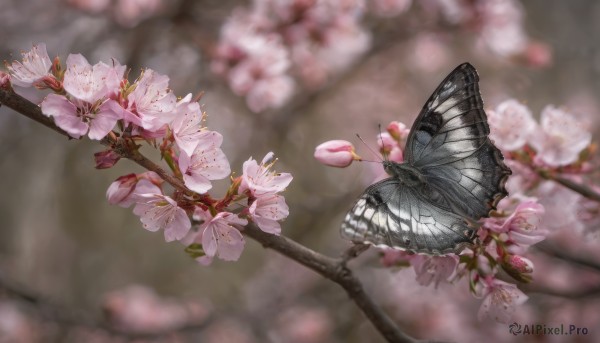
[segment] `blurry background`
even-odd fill
[[[435,87],[456,65],[469,60],[480,72],[482,96],[490,108],[510,97],[526,102],[536,116],[547,103],[566,107],[597,133],[600,62],[600,3],[591,1],[507,0],[335,0],[177,1],[149,0],[0,0],[0,59],[11,62],[36,43],[45,42],[50,56],[60,56],[63,61],[69,53],[82,53],[92,64],[114,58],[131,68],[130,81],[145,67],[170,76],[170,86],[179,96],[205,91],[201,101],[208,115],[208,126],[224,135],[224,149],[234,171],[241,173],[241,164],[251,156],[259,160],[271,150],[280,158],[275,169],[292,173],[295,178],[285,194],[291,213],[283,225],[283,234],[319,252],[336,257],[349,245],[339,237],[338,228],[345,212],[376,173],[376,168],[364,162],[343,170],[324,167],[313,159],[314,147],[327,139],[353,140],[362,156],[371,156],[355,137],[357,132],[375,149],[378,127],[396,119],[410,125]],[[126,341],[128,337],[68,323],[73,316],[91,324],[120,315],[117,325],[135,331],[159,325],[186,329],[176,333],[145,338],[152,341],[255,342],[377,342],[383,341],[341,289],[310,271],[249,240],[238,263],[215,262],[211,267],[200,266],[185,254],[180,243],[165,244],[162,234],[146,232],[131,211],[107,204],[105,194],[108,185],[120,175],[143,170],[125,159],[109,170],[94,170],[93,154],[103,148],[89,140],[71,141],[6,108],[0,108],[0,224],[0,279],[5,288],[16,287],[44,300],[36,305],[0,290],[0,337],[0,341]],[[515,341],[505,324],[476,321],[480,300],[472,298],[465,283],[425,288],[416,283],[412,269],[396,271],[381,267],[376,252],[372,249],[353,264],[368,291],[406,331],[417,337],[461,341],[476,341],[493,336],[495,341]],[[518,310],[519,323],[573,324],[590,328],[591,336],[579,337],[582,342],[600,339],[597,293],[582,299],[536,294]],[[553,259],[545,270],[542,263],[534,276],[549,272],[564,284],[588,272]],[[46,93],[33,89],[17,88],[18,92],[38,104]],[[598,250],[597,233],[577,236]],[[216,182],[215,195],[228,185]],[[550,341],[552,336],[541,336],[539,341]]]

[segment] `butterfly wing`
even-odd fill
[[[495,209],[498,202],[507,195],[504,185],[512,171],[504,164],[502,154],[493,144],[488,137],[490,132],[478,84],[479,78],[474,67],[468,63],[464,63],[451,72],[429,98],[415,122],[407,139],[405,157],[408,162],[422,172],[430,186],[446,199],[453,212],[476,220],[489,215],[490,210]]]
[[[364,242],[379,246],[398,248],[422,253],[435,254],[456,253],[472,241],[474,233],[462,217],[448,210],[447,205],[436,193],[432,194],[426,185],[420,188],[401,187],[399,178],[388,178],[370,186],[349,211],[342,225],[342,236],[356,242]]]

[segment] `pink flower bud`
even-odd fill
[[[112,167],[120,160],[121,156],[111,149],[103,151],[94,154],[94,158],[96,163],[96,169],[107,169]]]
[[[3,89],[10,89],[11,87],[11,79],[10,74],[7,73],[3,71],[0,71],[0,88]]]
[[[314,157],[320,162],[326,165],[334,167],[339,167],[341,168],[349,166],[353,160],[360,160],[360,157],[355,153],[354,146],[350,142],[342,140],[332,140],[323,143],[316,147]]]
[[[403,123],[397,121],[393,121],[389,123],[386,129],[391,136],[396,140],[402,140],[407,138],[410,131],[410,128],[409,128]]]
[[[110,185],[106,193],[107,197],[109,203],[113,205],[119,205],[123,207],[127,207],[131,205],[130,196],[135,189],[138,179],[136,174],[132,173],[132,174],[125,175],[120,177]]]
[[[516,280],[523,282],[530,282],[532,278],[531,279],[531,274],[533,271],[533,264],[530,260],[518,255],[506,255],[502,262],[502,268],[512,277]]]
[[[537,68],[542,68],[547,67],[552,64],[552,51],[548,45],[540,42],[530,42],[526,48],[524,53],[526,61],[530,66]]]

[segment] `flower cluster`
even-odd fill
[[[231,173],[229,161],[221,148],[223,137],[220,133],[210,130],[204,125],[205,116],[198,102],[192,100],[191,94],[178,99],[168,87],[169,78],[150,69],[145,69],[131,85],[124,75],[126,67],[113,60],[108,64],[101,62],[92,66],[81,54],[69,54],[64,70],[58,58],[51,64],[43,43],[24,54],[23,62],[14,62],[8,67],[15,84],[53,89],[54,93],[48,95],[41,103],[42,114],[53,118],[56,125],[75,139],[85,135],[94,140],[108,139],[133,153],[137,152],[137,142],[148,142],[157,149],[172,171],[171,177],[179,179],[185,187],[175,185],[173,194],[165,194],[163,188],[164,178],[153,171],[139,174],[128,174],[117,179],[107,190],[108,202],[124,207],[134,206],[133,213],[139,216],[144,228],[150,231],[163,230],[166,242],[179,241],[187,246],[187,251],[201,262],[209,262],[216,256],[225,260],[237,260],[242,252],[244,241],[239,228],[251,221],[266,233],[279,234],[281,230],[279,222],[288,216],[288,209],[283,196],[279,194],[288,186],[292,179],[291,174],[271,171],[274,161],[272,152],[267,155],[261,164],[252,159],[245,162],[242,175],[231,180],[231,185],[222,199],[215,199],[207,193],[212,187],[212,181],[228,178]],[[117,163],[122,155],[111,149],[95,154],[97,168],[109,168]],[[245,200],[244,210],[233,211],[234,206]]]
[[[515,175],[508,186],[511,196],[502,200],[490,217],[481,219],[476,244],[458,255],[430,256],[395,250],[383,250],[382,263],[387,266],[413,266],[418,283],[425,286],[446,281],[455,281],[464,277],[468,278],[471,292],[475,297],[484,298],[478,315],[480,319],[490,317],[498,321],[507,322],[520,304],[527,300],[527,296],[519,290],[514,282],[531,282],[534,264],[525,256],[528,247],[545,239],[549,231],[540,229],[545,207],[535,196],[543,197],[539,182],[527,184],[523,181],[532,181],[540,168],[546,168],[548,172],[583,171],[585,151],[589,146],[591,137],[575,120],[562,110],[549,106],[542,112],[541,126],[537,124],[525,106],[513,100],[499,104],[494,111],[489,111],[489,122],[491,129],[491,136],[504,154]],[[346,167],[356,160],[362,160],[350,142],[336,140],[323,143],[315,149],[315,158],[326,165],[338,167]],[[391,161],[403,162],[402,149],[410,131],[403,123],[393,122],[376,138],[381,152]],[[499,279],[500,271],[512,278],[513,284]]]
[[[280,107],[287,103],[300,86],[309,91],[321,88],[334,76],[347,69],[371,47],[372,36],[364,22],[370,22],[364,19],[370,15],[372,20],[395,17],[408,11],[414,5],[412,0],[352,0],[348,1],[292,0],[288,1],[270,0],[254,0],[249,8],[237,8],[222,27],[219,41],[213,52],[212,65],[213,72],[225,79],[235,94],[244,97],[249,108],[255,113]],[[552,57],[550,49],[543,43],[532,40],[524,30],[524,10],[518,0],[482,0],[470,1],[448,0],[433,0],[414,3],[424,9],[416,14],[424,16],[422,22],[434,22],[443,27],[449,24],[477,34],[475,47],[499,57],[521,62],[533,67],[543,67],[550,64]],[[433,70],[448,60],[448,49],[438,33],[426,32],[415,36],[412,63],[421,69]]]
[[[118,24],[124,27],[135,27],[142,21],[156,15],[164,6],[163,0],[67,0],[69,4],[79,9],[93,14],[106,13],[113,17]]]
[[[370,35],[359,25],[361,1],[313,1],[295,0],[291,1],[255,0],[250,9],[238,9],[221,29],[221,38],[212,63],[212,70],[226,79],[233,91],[240,96],[245,96],[249,108],[255,112],[281,107],[293,94],[295,87],[294,76],[309,88],[318,88],[327,81],[328,76],[345,69],[370,46]]]
[[[483,0],[469,1],[447,0],[437,0],[426,3],[429,10],[437,10],[443,19],[453,25],[463,26],[477,34],[477,45],[499,57],[512,58],[519,60],[532,67],[543,67],[550,64],[552,58],[550,49],[546,44],[533,40],[528,36],[525,30],[524,19],[525,15],[522,4],[517,0]]]

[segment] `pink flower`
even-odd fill
[[[168,87],[169,78],[148,68],[135,83],[135,88],[127,98],[127,106],[124,112],[125,120],[150,131],[155,131],[160,129],[166,124],[170,123],[175,117],[176,97]]]
[[[114,61],[115,65],[111,67],[104,63],[100,62],[93,66],[90,65],[85,57],[80,54],[70,54],[67,58],[66,64],[67,64],[63,83],[65,91],[75,99],[91,104],[99,100],[112,96],[118,91],[126,66],[122,66],[118,62]]]
[[[532,201],[525,201],[517,206],[514,212],[510,215],[502,226],[501,230],[508,233],[510,240],[522,246],[530,246],[539,242],[545,239],[545,232],[537,229],[544,211],[544,207],[539,203]]]
[[[386,128],[388,132],[395,140],[399,141],[406,140],[410,132],[410,128],[405,125],[404,123],[397,121],[391,121]]]
[[[522,282],[531,282],[532,278],[531,274],[533,273],[534,267],[533,262],[528,259],[518,255],[508,254],[503,258],[502,262],[502,266],[504,270],[512,277],[516,280]]]
[[[90,139],[99,140],[106,136],[113,128],[118,120],[122,117],[123,110],[117,102],[108,98],[113,95],[117,90],[125,68],[117,63],[113,68],[101,62],[92,67],[81,54],[71,54],[67,59],[67,66],[64,78],[64,87],[69,97],[53,94],[48,95],[41,104],[43,114],[53,117],[56,125],[63,129],[72,137],[79,138],[87,133]]]
[[[161,229],[164,230],[165,241],[169,242],[182,239],[189,231],[191,227],[190,219],[184,209],[180,208],[174,200],[167,196],[160,194],[145,193],[137,195],[137,203],[133,212],[139,216],[144,228],[150,231],[155,232]]]
[[[106,194],[108,202],[113,205],[118,205],[124,207],[129,207],[134,201],[129,200],[130,196],[133,192],[138,181],[136,174],[131,174],[125,175],[120,177],[110,185],[108,189]]]
[[[523,304],[529,297],[525,294],[514,285],[492,278],[485,279],[485,296],[478,313],[478,318],[480,321],[487,317],[492,318],[498,322],[504,323],[508,323],[516,310],[516,306]]]
[[[342,140],[332,140],[323,143],[316,147],[314,157],[320,162],[328,166],[343,168],[349,166],[353,160],[359,160],[360,158],[355,152],[354,146],[350,142]]]
[[[202,323],[207,317],[209,313],[209,308],[201,302],[193,301],[179,301],[167,298],[160,298],[152,289],[138,285],[132,285],[125,288],[110,292],[104,297],[102,307],[111,325],[122,330],[137,333],[158,333],[175,330],[184,326]]]
[[[527,45],[528,39],[523,26],[523,10],[521,4],[514,0],[502,0],[498,1],[485,1],[478,4],[478,10],[482,18],[483,27],[481,29],[481,40],[489,47],[491,51],[500,56],[512,56],[520,54],[524,51]]]
[[[295,84],[292,78],[288,76],[280,76],[256,81],[246,95],[246,102],[249,108],[254,112],[261,112],[269,108],[280,108],[290,99],[293,94],[295,88]]]
[[[120,177],[109,186],[106,194],[109,204],[116,205],[127,208],[137,201],[137,195],[142,194],[162,194],[161,189],[156,185],[161,183],[162,179],[154,172],[147,172],[140,174],[130,174]]]
[[[260,196],[255,199],[249,209],[250,218],[255,222],[262,231],[273,234],[279,235],[281,231],[281,227],[279,221],[286,218],[289,214],[289,209],[283,196],[271,194],[266,194],[268,195]]]
[[[231,225],[246,225],[247,221],[230,212],[220,212],[214,217],[207,211],[197,208],[193,218],[202,222],[197,233],[192,232],[182,240],[183,244],[188,245],[192,243],[201,243],[206,257],[201,261],[208,265],[214,256],[227,261],[234,261],[238,260],[244,248],[245,242],[243,237],[239,230]]]
[[[207,192],[212,186],[209,180],[216,180],[226,178],[231,172],[229,163],[223,151],[220,149],[223,139],[222,135],[214,131],[204,131],[197,136],[198,142],[191,156],[187,155],[185,151],[182,151],[179,157],[179,167],[183,175],[184,182],[187,187],[195,192],[202,194]]]
[[[582,126],[572,115],[565,111],[550,105],[544,108],[541,115],[541,126],[542,130],[538,130],[531,140],[530,143],[537,152],[537,159],[550,166],[556,167],[570,164],[577,161],[580,152],[591,143],[591,133],[585,130]]]
[[[28,53],[22,53],[23,58],[21,62],[15,61],[7,67],[12,76],[12,83],[22,87],[30,87],[37,84],[43,77],[50,75],[49,73],[52,63],[47,52],[45,43],[40,43],[33,46],[33,47]]]
[[[203,115],[199,105],[197,102],[190,103],[191,93],[177,103],[176,116],[172,124],[173,135],[180,150],[185,152],[188,156],[192,155],[198,143],[202,138],[204,132],[202,129],[202,123]]]
[[[242,182],[239,189],[240,193],[248,190],[253,196],[257,197],[268,194],[274,194],[283,191],[293,179],[292,175],[288,173],[277,173],[269,170],[274,162],[266,161],[272,159],[272,153],[268,153],[271,158],[265,160],[259,165],[256,160],[251,158],[243,163],[243,169]]]
[[[138,26],[139,22],[153,15],[160,10],[163,4],[163,0],[116,0],[115,9],[114,13],[116,21],[121,25],[125,27],[133,27]]]
[[[76,101],[77,105],[64,96],[53,94],[49,94],[43,101],[41,105],[42,112],[44,115],[53,117],[56,125],[65,131],[72,137],[78,139],[87,133],[90,139],[99,140],[105,137],[113,128],[116,123],[121,117],[122,109],[117,102],[111,100],[107,100],[100,105],[87,103]]]
[[[118,153],[111,149],[95,153],[94,152],[94,157],[96,165],[96,169],[107,169],[112,167],[119,161],[121,157]]]
[[[542,223],[543,227],[553,232],[563,229],[566,229],[573,233],[581,232],[585,227],[581,220],[581,201],[583,197],[579,194],[567,188],[552,181],[541,181],[535,191],[540,203],[545,207],[545,213],[542,219]]]
[[[499,148],[506,151],[514,151],[519,149],[525,145],[530,138],[533,132],[537,130],[537,124],[533,118],[528,108],[524,105],[513,99],[509,99],[499,104],[494,111],[488,111],[488,120],[491,132],[490,136]]]
[[[392,161],[400,163],[403,162],[403,152],[400,146],[398,141],[391,136],[388,132],[384,132],[377,135],[377,141],[380,148],[386,156],[386,158]]]
[[[0,89],[10,89],[11,85],[11,75],[3,71],[0,71]]]
[[[458,256],[454,255],[436,256],[430,256],[417,254],[409,260],[414,269],[417,276],[416,281],[423,286],[428,286],[433,282],[436,289],[441,281],[447,281],[453,274],[458,264]]]

